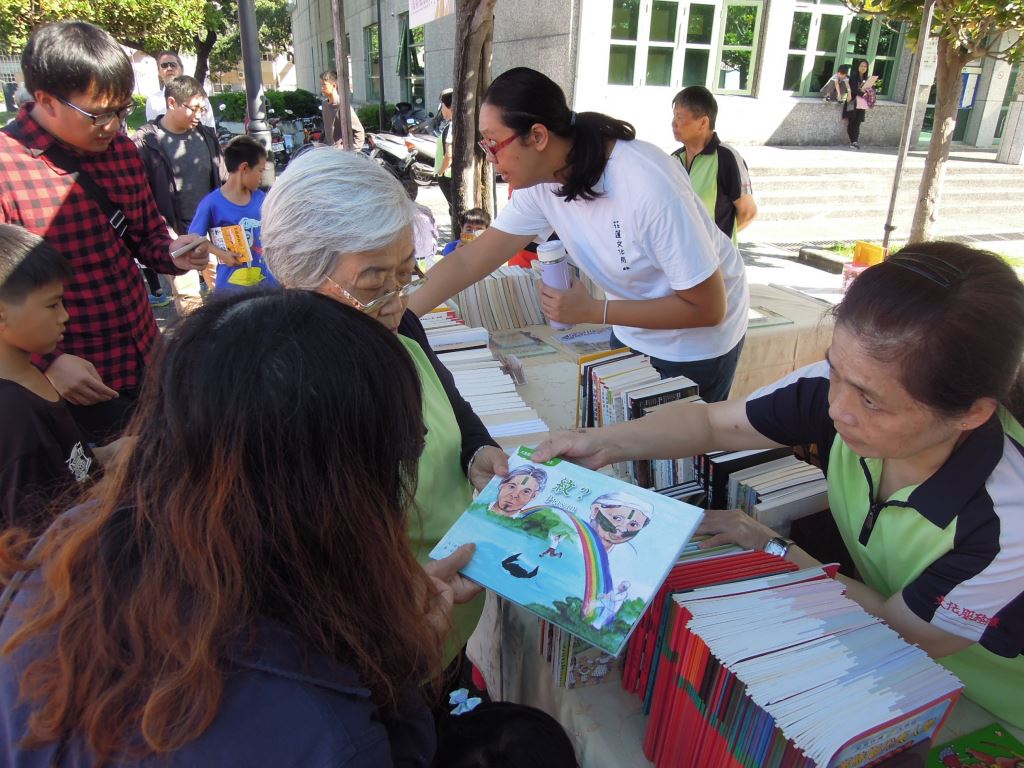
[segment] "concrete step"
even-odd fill
[[[777,176],[785,178],[812,176],[857,176],[883,174],[891,177],[895,170],[895,162],[860,166],[851,165],[847,162],[831,164],[826,160],[812,165],[802,166],[748,166],[752,177],[766,177]],[[1024,166],[1019,166],[996,163],[960,163],[946,165],[945,172],[947,177],[975,176],[989,179],[1007,176],[1024,178]],[[920,177],[923,171],[923,164],[904,164],[903,175]]]
[[[797,187],[822,188],[872,188],[879,187],[890,188],[894,177],[893,172],[880,170],[869,173],[824,174],[796,176],[778,175],[762,175],[751,172],[751,179],[756,189],[789,188]],[[953,175],[945,175],[944,184],[951,187],[992,188],[1015,187],[1024,187],[1024,171],[1019,174],[996,175],[980,173]],[[901,187],[916,186],[921,182],[921,174],[906,172],[901,177]]]
[[[1009,216],[1015,209],[1019,212],[1021,207],[1019,202],[1024,196],[1024,184],[1018,187],[981,192],[974,190],[943,188],[940,203],[945,205],[954,204],[968,206],[977,203],[1005,208]],[[755,188],[755,199],[760,210],[801,204],[819,207],[828,205],[829,195],[825,190],[773,190],[765,193]],[[862,206],[876,207],[881,206],[887,208],[892,193],[889,189],[859,190],[843,190],[839,207],[855,209]],[[897,197],[897,204],[916,205],[919,191],[915,188],[901,188]]]
[[[887,202],[881,205],[861,206],[838,210],[822,207],[814,207],[805,204],[786,206],[759,207],[758,221],[809,221],[813,220],[830,221],[846,224],[850,222],[863,221],[865,217],[884,219],[887,213]],[[982,203],[967,205],[940,203],[938,213],[940,217],[966,221],[983,218],[990,218],[996,222],[1002,222],[1002,228],[1009,227],[1014,228],[1022,226],[1020,217],[1015,222],[1007,216],[1005,204],[1000,205],[998,201],[989,204]],[[910,219],[915,211],[914,205],[898,203],[895,212],[896,217]]]

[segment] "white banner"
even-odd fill
[[[921,66],[918,83],[918,86],[929,86],[934,82],[938,61],[938,38],[929,36],[924,43],[921,54]]]
[[[452,14],[455,8],[455,0],[409,0],[409,24],[410,28],[418,27],[430,21]]]

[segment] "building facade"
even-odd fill
[[[639,136],[667,148],[674,146],[670,126],[672,96],[682,87],[699,83],[713,90],[719,103],[719,133],[731,142],[789,145],[825,145],[843,142],[844,128],[838,105],[824,103],[817,93],[839,66],[866,58],[879,79],[879,100],[862,127],[861,140],[868,145],[895,146],[899,141],[906,108],[908,83],[914,59],[901,24],[853,13],[839,0],[498,0],[495,9],[493,74],[515,66],[529,66],[544,72],[561,85],[574,109],[602,111],[635,123]],[[377,102],[381,86],[380,63],[383,56],[383,87],[387,102],[410,101],[434,112],[440,90],[453,84],[455,15],[410,30],[407,0],[381,0],[381,24],[375,0],[346,0],[345,9],[354,103]],[[999,141],[1013,71],[1004,62],[986,60],[966,69],[957,139],[983,148]],[[335,67],[330,0],[293,0],[294,57],[299,87],[317,91],[319,72]],[[918,130],[929,131],[930,82],[912,96],[918,100]]]

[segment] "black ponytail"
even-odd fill
[[[570,110],[560,87],[549,78],[534,69],[519,67],[507,71],[494,80],[484,95],[483,102],[501,109],[503,123],[521,136],[526,136],[534,124],[542,124],[554,135],[573,141],[567,159],[568,179],[556,193],[567,201],[596,199],[600,194],[595,188],[603,173],[607,163],[607,143],[611,140],[635,140],[635,128],[629,123],[598,112],[575,113]]]

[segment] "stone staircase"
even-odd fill
[[[741,241],[784,244],[815,243],[861,239],[881,240],[890,198],[896,159],[891,151],[857,152],[842,148],[830,148],[784,157],[785,163],[778,162],[779,153],[758,152],[759,148],[737,147],[747,157],[759,213],[756,221],[740,235]],[[934,235],[940,237],[972,235],[999,235],[999,239],[1024,240],[1024,167],[999,164],[986,159],[954,158],[947,163]],[[894,240],[905,238],[910,228],[923,166],[922,155],[910,156],[904,166],[896,210]]]

